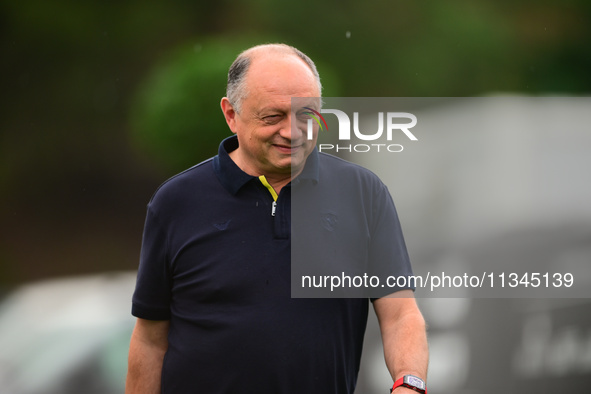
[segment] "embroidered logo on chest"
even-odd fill
[[[229,219],[229,220],[221,222],[217,222],[213,223],[214,227],[221,231],[226,230],[228,226],[231,221],[231,219]]]
[[[338,219],[336,215],[332,213],[326,213],[322,215],[321,221],[323,226],[326,230],[330,231],[334,231],[335,228],[338,222]]]

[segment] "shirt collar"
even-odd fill
[[[224,187],[232,194],[236,194],[240,188],[255,177],[251,176],[240,169],[229,156],[229,153],[238,148],[238,140],[236,136],[230,136],[222,141],[219,146],[218,155],[213,160],[213,164],[216,175]]]
[[[230,193],[235,194],[248,182],[257,178],[246,173],[240,169],[230,157],[228,154],[238,148],[238,140],[235,135],[227,138],[222,141],[219,146],[218,155],[214,157],[213,162],[214,172],[222,184]],[[297,178],[295,183],[299,183],[302,180],[310,180],[317,184],[319,178],[318,159],[318,153],[317,148],[315,148],[308,157],[304,168],[302,172]]]

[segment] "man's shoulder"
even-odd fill
[[[208,183],[215,181],[215,177],[213,169],[213,158],[209,158],[171,177],[162,183],[156,190],[152,196],[149,204],[157,203],[171,202],[171,199],[176,199],[180,198],[184,195],[190,195],[195,190],[202,190],[207,187]]]
[[[356,179],[365,182],[369,182],[378,186],[383,186],[383,183],[377,175],[372,171],[360,165],[329,154],[320,152],[318,155],[319,159],[319,166],[321,177],[334,178],[338,177],[343,180],[348,179],[346,180]]]

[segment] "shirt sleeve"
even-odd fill
[[[149,204],[144,228],[138,273],[135,291],[132,300],[132,315],[141,318],[151,320],[170,320],[171,278],[167,255],[167,231]]]
[[[392,198],[386,186],[382,184],[381,190],[377,194],[373,205],[371,233],[369,252],[369,265],[371,274],[380,278],[380,283],[386,285],[370,290],[370,299],[380,298],[395,292],[409,289],[414,291],[415,287],[411,279],[413,273],[398,215]]]

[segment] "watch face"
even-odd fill
[[[413,386],[419,389],[424,390],[425,388],[425,382],[421,379],[415,376],[411,375],[407,375],[405,376],[404,377],[404,383],[409,384],[407,385]]]

